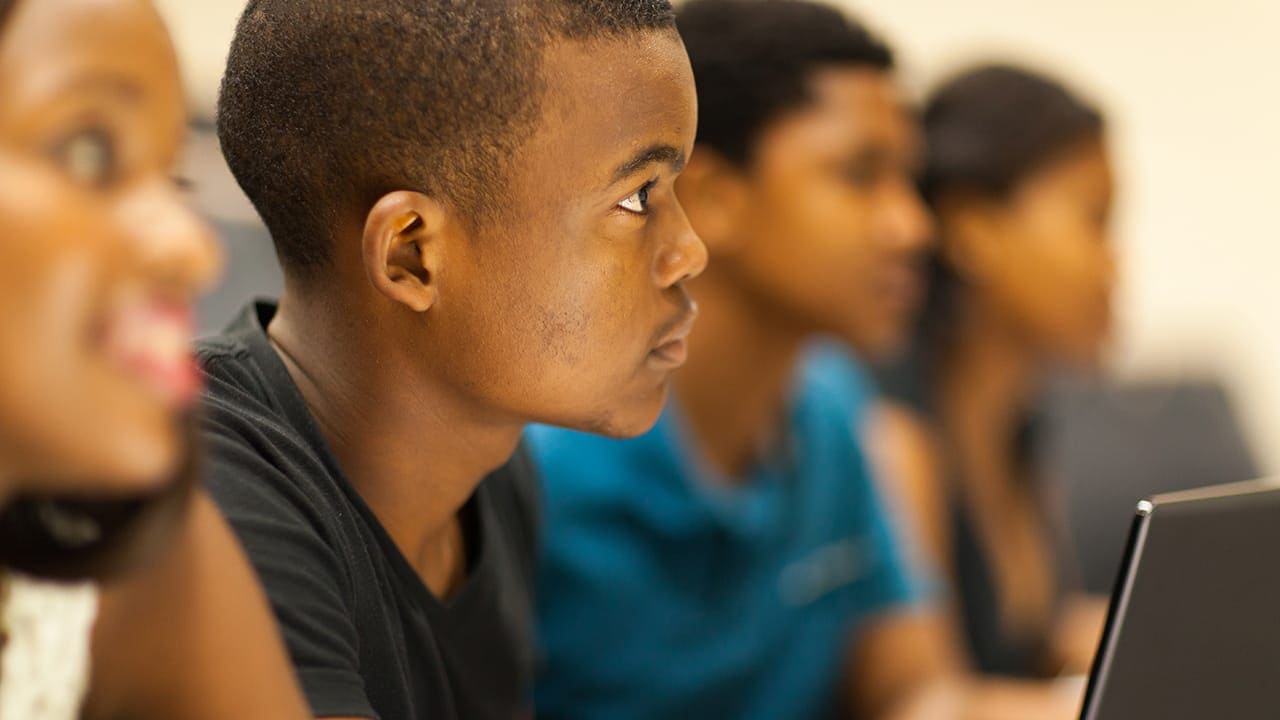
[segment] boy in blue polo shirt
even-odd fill
[[[635,441],[621,442],[538,426],[529,431],[546,480],[546,552],[539,583],[539,624],[545,640],[546,666],[537,692],[540,718],[818,718],[836,702],[837,677],[850,644],[865,620],[909,606],[917,594],[857,445],[851,441],[869,394],[836,347],[818,347],[799,369],[788,406],[786,432],[743,473],[728,476],[697,444],[681,405],[673,401],[653,431]]]
[[[678,13],[700,94],[697,144],[676,193],[713,257],[706,273],[689,288],[702,309],[685,368],[674,377],[674,394],[655,430],[638,439],[620,442],[539,426],[528,431],[545,483],[545,543],[538,587],[543,666],[536,693],[541,718],[821,718],[839,710],[858,717],[960,718],[976,697],[958,677],[936,606],[923,602],[859,442],[872,392],[845,346],[869,356],[889,351],[903,339],[921,295],[919,265],[932,227],[912,184],[918,145],[914,121],[899,99],[889,50],[842,14],[817,4],[777,0],[691,0]]]

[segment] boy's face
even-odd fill
[[[717,270],[727,274],[756,300],[777,309],[787,321],[802,331],[832,333],[852,343],[861,353],[876,356],[892,351],[904,338],[922,296],[920,261],[932,231],[931,220],[913,185],[918,146],[916,122],[902,105],[891,73],[863,68],[831,68],[816,72],[810,82],[812,102],[775,120],[757,139],[752,162],[741,175],[747,198],[733,226],[735,251],[715,260]]]
[[[696,312],[681,282],[702,272],[707,255],[674,195],[673,183],[693,145],[697,115],[693,75],[682,43],[674,31],[630,34],[615,39],[554,43],[544,55],[542,117],[510,164],[509,185],[498,202],[501,218],[450,251],[448,276],[443,278],[436,322],[447,337],[458,339],[457,351],[448,368],[452,381],[488,408],[501,408],[519,421],[544,422],[616,436],[642,434],[656,421],[666,397],[670,373],[683,362],[686,337]]]

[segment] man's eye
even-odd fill
[[[627,211],[636,214],[643,214],[647,213],[649,200],[649,193],[652,187],[652,183],[648,183],[635,193],[618,203],[618,206]]]
[[[60,160],[68,174],[77,181],[94,186],[102,186],[109,183],[115,171],[115,148],[112,139],[103,130],[87,130],[73,136],[64,142],[58,153]]]

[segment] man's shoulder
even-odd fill
[[[215,336],[199,340],[196,349],[196,357],[205,375],[204,400],[211,411],[222,414],[234,414],[238,411],[264,412],[269,402],[266,380],[247,346],[236,338],[229,336]]]
[[[273,449],[295,449],[305,444],[299,433],[293,429],[284,412],[273,399],[268,379],[256,362],[249,348],[232,336],[218,336],[201,340],[197,346],[197,357],[205,374],[205,387],[202,399],[202,427],[207,441],[212,441],[208,451],[216,458],[224,442],[250,443],[262,450]]]
[[[254,365],[249,347],[240,337],[226,333],[201,338],[196,342],[195,351],[197,360],[206,373],[219,376],[233,374],[237,371],[247,371]]]
[[[288,411],[282,398],[290,397],[291,388],[277,386],[288,377],[262,366],[261,354],[235,325],[224,333],[203,339],[197,345],[197,356],[207,376],[201,418],[205,483],[234,525],[239,512],[253,510],[252,506],[277,508],[280,513],[315,517],[325,515],[327,506],[340,505],[342,499],[321,452],[296,416],[301,410]]]
[[[220,333],[200,339],[196,344],[195,352],[197,360],[205,374],[206,385],[204,396],[207,411],[219,415],[233,416],[239,414],[260,415],[271,410],[271,395],[268,369],[262,366],[258,345],[267,346],[266,335],[259,316],[260,312],[271,312],[271,306],[266,303],[254,303],[245,307],[237,318]]]

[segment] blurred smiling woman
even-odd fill
[[[199,394],[200,374],[191,353],[191,298],[215,277],[221,259],[207,230],[186,205],[171,175],[186,124],[174,52],[159,18],[143,0],[0,0],[0,593],[3,656],[0,665],[0,718],[76,718],[90,679],[90,633],[96,620],[89,716],[191,718],[250,711],[257,716],[302,717],[302,707],[260,590],[223,522],[194,483],[188,416]]]

